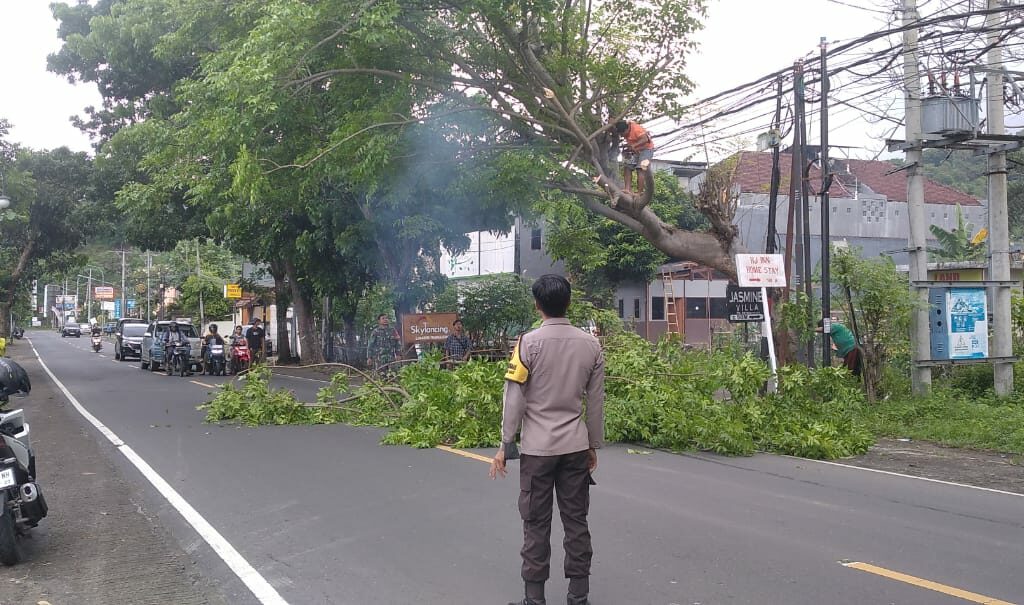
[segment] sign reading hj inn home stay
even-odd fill
[[[737,254],[736,258],[738,286],[743,287],[776,288],[787,286],[783,256],[779,254]]]

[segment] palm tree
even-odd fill
[[[935,259],[941,261],[961,261],[984,260],[987,251],[984,242],[987,233],[984,229],[972,235],[974,228],[973,224],[965,222],[961,206],[957,205],[956,209],[957,227],[950,232],[935,225],[930,225],[930,230],[933,236],[938,242],[938,247],[929,249],[929,253],[934,255]]]

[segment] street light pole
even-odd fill
[[[122,258],[121,261],[121,306],[119,318],[127,316],[125,289],[125,250],[122,244],[121,253]]]

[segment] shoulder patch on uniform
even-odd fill
[[[505,376],[506,380],[522,384],[528,380],[529,374],[528,368],[523,364],[520,352],[521,338],[517,341],[512,353]]]

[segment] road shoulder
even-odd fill
[[[49,506],[49,516],[22,542],[27,560],[19,566],[0,568],[0,591],[5,605],[35,605],[41,601],[87,605],[117,603],[173,603],[183,605],[219,605],[225,602],[206,578],[200,574],[196,561],[183,551],[150,511],[139,488],[128,481],[92,428],[87,426],[44,372],[29,345],[22,340],[8,353],[26,368],[33,382],[33,391],[29,397],[12,399],[12,408],[25,408],[37,457],[40,482]]]

